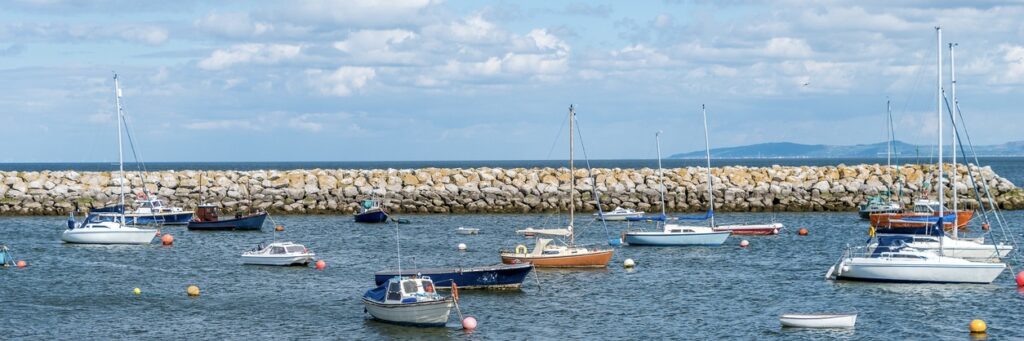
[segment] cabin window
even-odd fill
[[[417,285],[415,281],[406,281],[402,283],[403,289],[404,292],[409,293],[413,293],[417,292]]]
[[[424,291],[428,293],[432,293],[434,292],[434,288],[432,282],[423,282],[423,287]]]
[[[549,255],[555,255],[560,253],[556,250],[546,250],[542,252],[544,253],[542,254]]]
[[[695,232],[691,229],[687,229],[685,230],[684,231],[684,232],[691,233]]]
[[[387,300],[401,300],[401,296],[400,287],[397,283],[390,283],[388,289]]]
[[[286,248],[289,253],[302,253],[304,248],[305,247],[299,246],[290,246]]]
[[[271,253],[274,254],[283,254],[285,253],[285,249],[282,247],[276,246],[271,249]]]
[[[669,231],[672,233],[679,233],[682,231],[679,229],[673,229]]]

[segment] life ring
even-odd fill
[[[516,246],[515,251],[516,254],[525,254],[528,252],[528,248],[524,245],[522,244],[520,244]]]

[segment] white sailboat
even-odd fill
[[[68,223],[68,228],[61,234],[61,240],[66,243],[89,244],[149,244],[156,237],[156,229],[141,229],[126,225],[124,213],[120,211],[113,220],[100,221],[99,217],[94,215],[88,216],[85,221],[77,225],[72,218]],[[120,204],[122,208],[125,203],[125,179],[121,129],[123,116],[123,112],[120,103],[122,92],[119,86],[116,73],[114,77],[115,91],[115,99],[118,133]]]
[[[687,226],[667,223],[659,223],[660,231],[624,231],[622,238],[624,243],[635,246],[717,246],[723,244],[731,233],[727,231],[713,231],[713,215],[709,226]],[[661,195],[662,217],[666,217],[664,194],[665,188],[662,173],[660,147],[660,132],[657,132],[656,137],[658,148],[659,179],[661,183],[659,190]],[[709,197],[713,198],[711,183],[710,169],[709,167],[708,180]],[[713,207],[713,199],[711,199],[708,207]]]
[[[944,256],[944,248],[943,239],[939,239],[939,253],[912,248],[906,243],[907,236],[878,237],[878,244],[869,252],[859,249],[848,249],[836,264],[827,271],[826,278],[882,282],[968,283],[992,283],[1007,266],[1003,263],[974,262],[966,259]],[[939,220],[933,227],[938,236],[942,234],[944,208],[942,202],[944,198],[944,186],[940,185],[943,177],[942,128],[942,78],[941,74],[942,60],[941,29],[936,26],[937,40],[937,76],[938,152],[938,176],[940,183],[938,187],[939,209]]]

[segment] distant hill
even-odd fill
[[[887,143],[883,142],[872,144],[862,144],[845,146],[816,144],[812,145],[786,142],[776,142],[724,148],[715,148],[711,150],[712,158],[861,158],[886,157]],[[979,156],[1024,156],[1024,141],[1016,141],[995,145],[974,146]],[[894,145],[894,153],[900,157],[921,156],[928,156],[934,152],[933,145],[917,145],[896,141]],[[705,150],[699,150],[685,153],[672,154],[669,158],[682,159],[705,158]]]

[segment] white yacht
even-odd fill
[[[274,242],[267,245],[259,244],[258,246],[248,251],[244,252],[241,256],[243,264],[258,265],[291,266],[292,265],[307,265],[315,259],[315,253],[309,250],[303,245],[290,242]]]

